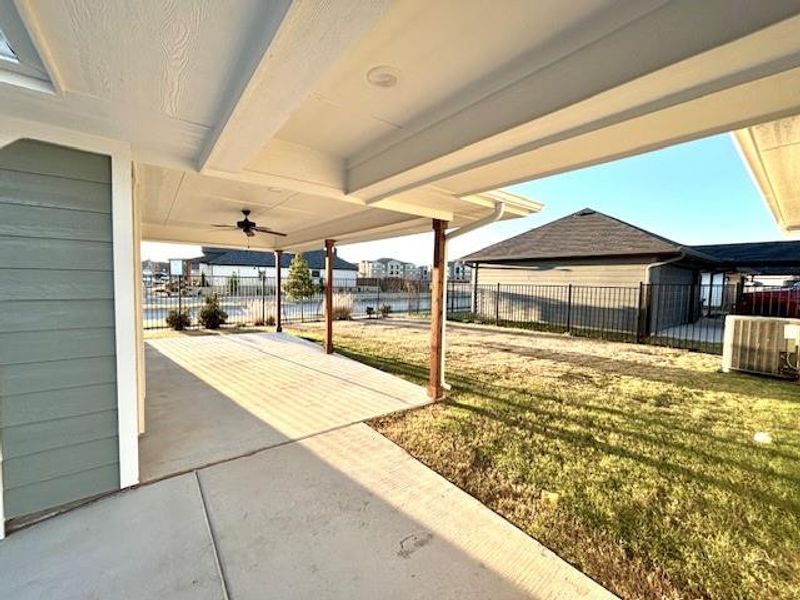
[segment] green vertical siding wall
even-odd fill
[[[24,139],[0,149],[0,435],[6,519],[23,516],[118,488],[119,482],[113,284],[110,158],[103,156]]]

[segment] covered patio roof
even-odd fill
[[[427,230],[429,218],[447,221],[450,227],[467,224],[491,213],[499,187],[770,120],[800,113],[800,0],[749,1],[741,0],[610,2],[605,0],[506,2],[502,11],[489,10],[483,1],[351,0],[323,3],[286,0],[164,4],[73,0],[49,3],[15,2],[0,23],[9,39],[20,40],[15,68],[0,69],[0,118],[26,124],[29,131],[75,131],[128,144],[135,164],[136,187],[145,238],[222,245],[244,245],[243,236],[211,230],[209,224],[233,222],[242,208],[251,208],[256,221],[290,234],[284,241],[265,236],[248,239],[252,247],[318,248],[322,240],[359,241]],[[538,203],[507,196],[504,218],[523,216],[539,209]]]

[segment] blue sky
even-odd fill
[[[454,240],[450,249],[450,257],[457,257],[587,207],[606,213],[684,244],[727,243],[783,239],[741,160],[730,135],[724,134],[605,164],[513,186],[508,189],[543,202],[545,206],[541,212],[527,218],[498,223]],[[425,234],[340,247],[342,258],[353,261],[389,256],[422,264],[430,264],[432,249],[431,234]],[[196,247],[182,247],[148,244],[143,249],[143,256],[162,260],[164,252],[174,257],[198,251]]]

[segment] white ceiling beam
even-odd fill
[[[751,82],[607,127],[546,145],[477,167],[442,180],[437,184],[460,196],[540,178],[652,151],[701,137],[717,134],[746,126],[800,113],[800,67]]]
[[[800,38],[795,17],[800,13],[800,0],[779,0],[755,3],[748,0],[677,0],[663,4],[611,33],[545,65],[531,63],[532,71],[493,93],[431,124],[397,134],[397,138],[351,158],[347,174],[348,192],[370,199],[380,198],[511,155],[519,148],[530,150],[544,137],[539,121],[563,111],[562,128],[545,128],[549,142],[601,127],[682,102],[800,64]],[[763,34],[759,44],[749,44],[733,55],[722,52],[709,63],[701,56],[774,25],[777,30]],[[613,91],[679,64],[682,68],[665,77],[649,79],[647,88],[613,97]],[[565,110],[599,98],[603,101],[593,104],[594,112]]]
[[[364,199],[344,193],[344,166],[341,160],[311,148],[275,138],[259,154],[257,158],[248,168],[236,173],[208,168],[202,175],[282,189],[362,206],[369,204]],[[452,195],[431,186],[427,186],[376,202],[374,206],[387,210],[424,217],[448,220],[452,219],[452,211],[436,207],[439,203],[454,199]]]
[[[383,239],[400,235],[408,235],[429,229],[431,225],[431,219],[417,217],[406,217],[387,224],[354,226],[345,219],[337,219],[318,226],[302,235],[291,236],[285,240],[285,248],[289,250],[302,251],[309,249],[322,247],[325,239],[334,239],[340,244],[360,242]]]
[[[203,170],[208,168],[233,172],[241,171],[279,130],[327,72],[362,36],[372,28],[390,4],[390,0],[330,0],[326,1],[304,0],[287,1],[288,7],[285,12],[275,11],[278,22],[266,24],[264,45],[255,52],[261,58],[253,70],[241,69],[250,75],[232,93],[234,100],[227,106],[217,127],[211,134],[198,162],[198,168]]]

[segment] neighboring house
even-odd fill
[[[362,278],[372,278],[376,279],[387,278],[418,278],[419,272],[419,267],[412,263],[390,258],[381,258],[373,261],[367,260],[360,261],[358,268],[358,275]]]
[[[637,286],[641,283],[696,283],[702,271],[714,271],[717,267],[717,260],[709,255],[647,231],[615,218],[587,208],[466,256],[462,260],[475,266],[475,280],[480,284],[525,284],[554,285],[569,284],[587,286]]]
[[[243,279],[265,276],[268,280],[276,277],[275,256],[272,252],[234,250],[203,247],[203,257],[191,259],[192,264],[197,264],[197,276],[205,275],[216,285],[224,285],[228,278],[234,274]],[[335,287],[355,287],[359,268],[355,264],[347,262],[334,253],[333,278]],[[323,281],[325,266],[325,255],[323,250],[306,251],[303,254],[309,264],[310,274],[314,283],[319,284]],[[288,277],[290,265],[294,256],[289,252],[281,255],[281,273],[284,283]]]
[[[693,246],[695,250],[708,254],[718,260],[726,271],[726,280],[735,279],[735,273],[744,274],[747,280],[763,285],[778,286],[790,284],[800,279],[800,239],[791,241],[773,241]]]
[[[736,285],[759,274],[771,275],[800,273],[800,242],[774,242],[694,246],[683,245],[610,216],[587,208],[476,252],[461,260],[474,265],[472,282],[477,291],[504,285],[508,293],[537,298],[535,319],[546,319],[542,313],[562,314],[564,309],[559,305],[566,302],[579,307],[578,315],[588,327],[597,319],[608,320],[608,315],[596,309],[613,307],[618,313],[612,319],[633,326],[634,316],[642,306],[646,307],[653,320],[652,327],[659,329],[693,321],[715,309],[728,309],[734,304],[737,292]],[[553,286],[574,286],[569,301]],[[641,284],[646,286],[641,293],[636,290]]]
[[[480,284],[568,284],[588,286],[636,286],[640,283],[661,284],[694,283],[708,285],[732,284],[765,276],[787,278],[800,274],[800,241],[788,241],[688,246],[673,241],[610,216],[587,208],[476,252],[462,259],[476,267],[474,281]]]
[[[169,271],[169,264],[165,262],[154,261],[149,259],[142,261],[142,272],[145,277],[152,277],[161,274],[167,274]]]

